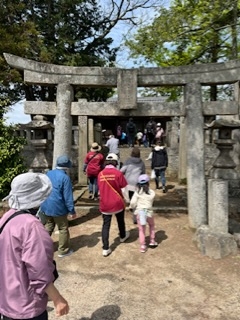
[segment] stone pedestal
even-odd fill
[[[224,257],[230,254],[237,254],[237,243],[233,235],[228,232],[228,226],[229,222],[228,215],[229,208],[228,193],[228,181],[220,179],[209,179],[208,184],[208,225],[203,225],[198,228],[194,236],[194,241],[201,252],[203,254],[215,259],[219,259]]]
[[[234,236],[228,233],[217,233],[212,230],[206,225],[202,225],[202,226],[198,228],[193,238],[193,240],[202,254],[215,259],[220,259],[231,254],[237,254],[238,250],[236,240],[235,242]]]
[[[209,179],[208,182],[208,222],[210,229],[217,233],[228,233],[228,209],[229,205],[228,188],[228,181],[220,179]]]
[[[30,166],[30,171],[36,172],[40,172],[44,173],[48,170],[49,170],[51,166],[48,162],[46,158],[45,151],[47,147],[47,139],[38,139],[36,140],[31,140],[31,144],[34,146],[35,150],[35,156]]]

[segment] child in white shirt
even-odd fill
[[[155,248],[158,245],[155,239],[154,221],[153,214],[153,203],[155,196],[155,192],[149,188],[149,176],[145,174],[141,174],[138,179],[137,189],[134,194],[130,202],[129,208],[135,210],[134,214],[137,215],[137,219],[139,231],[140,252],[144,253],[147,249],[145,238],[146,224],[150,225],[149,226],[150,234],[150,240],[149,247]]]

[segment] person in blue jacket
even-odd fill
[[[74,205],[73,193],[72,184],[70,178],[67,173],[66,170],[72,166],[72,162],[70,160],[67,155],[63,155],[58,157],[56,163],[56,168],[47,172],[47,175],[51,182],[53,187],[51,192],[49,196],[42,204],[40,209],[46,216],[46,220],[45,229],[49,232],[50,236],[54,230],[56,224],[57,225],[59,232],[58,257],[61,258],[71,254],[73,252],[70,248],[70,236],[68,226],[68,214],[71,218],[75,218],[76,216]]]

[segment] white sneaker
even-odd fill
[[[158,244],[155,240],[154,242],[150,242],[149,244],[149,248],[150,247],[154,248],[158,246]]]
[[[102,253],[104,257],[106,257],[111,254],[112,250],[110,248],[106,250],[102,250],[104,251]]]
[[[120,242],[122,243],[126,241],[129,237],[130,236],[130,232],[128,231],[125,232],[125,237],[124,238],[120,238]]]
[[[71,255],[73,252],[73,250],[71,249],[65,254],[58,254],[59,259],[60,258],[64,258],[63,257]]]

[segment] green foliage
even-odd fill
[[[131,57],[136,58],[143,57],[146,61],[161,67],[189,65],[199,63],[215,63],[238,58],[239,23],[240,9],[240,0],[216,0],[209,2],[209,0],[174,0],[169,8],[160,8],[152,24],[140,27],[137,33],[130,39],[126,39],[126,45],[131,49]],[[174,96],[178,94],[170,93]]]
[[[14,131],[15,133],[15,126],[6,126],[1,118],[0,121],[0,146],[1,144],[0,153],[0,200],[9,193],[10,189],[10,185],[13,178],[17,175],[21,173],[26,172],[26,168],[24,165],[23,159],[20,154],[22,150],[25,143],[26,143],[24,138],[15,136]]]
[[[31,0],[21,1],[15,0],[11,1],[5,0],[1,0],[0,23],[0,34],[1,38],[0,49],[0,77],[3,81],[0,87],[0,93],[4,92],[12,104],[20,100],[24,97],[28,100],[32,100],[55,101],[56,88],[52,87],[42,87],[31,85],[25,85],[22,80],[22,72],[9,68],[2,54],[6,52],[41,62],[73,66],[109,66],[114,64],[116,56],[116,48],[112,48],[112,38],[108,37],[109,30],[109,20],[101,13],[97,0],[61,0],[53,1]],[[82,90],[78,87],[79,95],[89,100],[93,100],[96,95],[94,90]],[[105,89],[101,101],[105,98],[106,94]],[[99,91],[100,96],[101,98],[101,89]],[[111,92],[110,88],[107,92]]]

